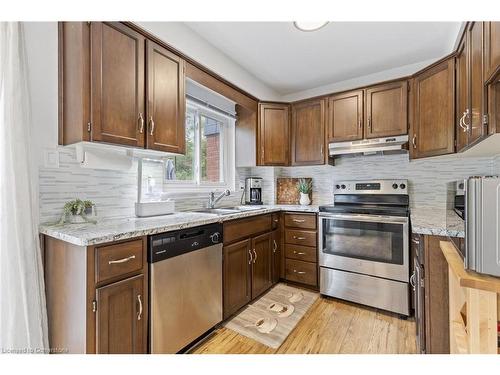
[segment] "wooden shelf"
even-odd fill
[[[440,246],[443,253],[449,265],[453,272],[459,280],[460,286],[468,288],[478,289],[495,293],[500,294],[500,278],[480,274],[473,271],[465,270],[462,258],[461,258],[453,244],[450,242],[441,241]]]

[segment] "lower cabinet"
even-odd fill
[[[303,284],[305,286],[317,288],[318,284],[317,241],[317,218],[316,214],[304,213],[284,213],[284,276],[287,281]]]
[[[64,349],[69,353],[81,354],[86,353],[109,354],[146,354],[148,349],[147,340],[148,318],[148,285],[147,236],[129,240],[90,246],[77,246],[49,237],[44,237],[44,259],[46,294],[50,347]]]
[[[428,354],[450,354],[449,326],[448,266],[443,254],[440,250],[440,241],[448,241],[446,237],[412,234],[412,241],[415,248],[414,252],[419,253],[419,271],[412,276],[417,299],[415,304],[419,350]]]
[[[252,254],[253,254],[251,266],[251,271],[252,295],[252,299],[257,297],[271,287],[273,283],[272,276],[272,256],[271,233],[267,233],[252,239]]]
[[[271,233],[272,241],[272,282],[275,283],[279,282],[280,276],[281,254],[282,250],[281,241],[281,232],[278,228]]]
[[[251,300],[251,239],[247,239],[240,242],[225,246],[223,250],[223,304],[224,318],[228,317],[245,305]]]
[[[225,222],[224,227],[223,272],[223,313],[224,319],[228,318],[254,299],[269,289],[273,284],[279,280],[279,229],[273,229],[279,226],[271,224],[271,215],[260,215],[258,216]]]
[[[144,283],[144,275],[140,275],[96,289],[98,311],[97,312],[96,335],[97,353],[103,354],[110,353],[119,353],[126,354],[147,352],[147,345],[145,332],[147,325],[143,323],[147,320],[144,307],[144,290],[148,287]]]

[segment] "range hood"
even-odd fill
[[[401,135],[403,136],[398,136],[382,138],[368,139],[355,141],[339,142],[330,143],[328,147],[330,156],[354,155],[357,154],[368,155],[388,153],[403,153],[408,152],[402,147],[408,143],[408,135]]]

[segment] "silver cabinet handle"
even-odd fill
[[[150,118],[150,135],[153,136],[155,125],[152,115]]]
[[[137,320],[141,320],[143,309],[142,301],[141,299],[141,295],[139,295],[141,294],[137,295],[137,297],[139,304],[139,311],[137,316]]]
[[[273,253],[275,253],[277,249],[277,245],[276,240],[273,240]]]
[[[417,245],[421,244],[420,243],[420,241],[416,239],[412,238],[412,242]]]
[[[255,263],[257,259],[257,254],[255,250],[256,249],[253,249],[254,257],[253,263],[255,264]]]
[[[133,259],[135,259],[135,255],[133,255],[128,257],[116,260],[112,260],[108,261],[108,263],[109,265],[114,264],[118,264],[127,262]]]
[[[368,119],[368,128],[372,129],[371,128],[371,116],[369,116]]]
[[[467,128],[465,126],[463,120],[464,122],[464,117],[466,116],[466,112],[464,111],[462,116],[459,121],[459,125],[465,133],[467,130]]]
[[[293,219],[294,222],[299,223],[303,223],[306,221],[303,219]]]
[[[469,109],[466,109],[466,112],[465,110],[462,117],[460,120],[460,125],[462,128],[464,132],[468,132],[470,127],[470,124],[466,124],[465,120],[469,115],[470,114]]]
[[[305,240],[306,238],[305,237],[301,237],[293,236],[294,239],[299,240]]]
[[[416,141],[417,135],[416,137],[415,133],[412,139],[413,148],[416,149],[417,147]]]
[[[411,275],[410,279],[410,283],[413,289],[414,292],[415,290],[415,272]]]
[[[144,130],[144,121],[143,114],[141,113],[139,113],[139,121],[140,125],[139,132],[142,134]]]
[[[299,274],[304,274],[307,272],[303,271],[298,271],[294,269],[293,272]]]
[[[362,121],[360,117],[358,117],[358,126],[361,130],[362,126]]]
[[[249,258],[249,263],[247,264],[251,264],[253,261],[252,252],[251,254],[251,249],[248,250],[248,251],[250,259]]]
[[[298,252],[294,250],[293,253],[297,255],[304,255],[307,253],[302,252]]]

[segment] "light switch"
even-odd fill
[[[45,168],[59,168],[59,152],[56,150],[46,149],[44,153],[44,164]]]

